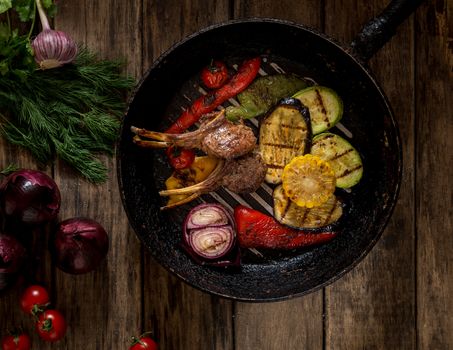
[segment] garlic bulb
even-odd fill
[[[53,30],[51,29],[40,0],[36,0],[38,11],[43,29],[41,33],[33,40],[32,45],[33,51],[34,49],[35,60],[39,65],[41,69],[49,69],[58,67],[71,62],[75,59],[78,51],[77,45],[73,39],[65,32]]]

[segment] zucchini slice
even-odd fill
[[[340,188],[349,188],[357,184],[360,180],[363,174],[363,166],[361,158],[357,151],[348,141],[337,135],[332,133],[323,133],[314,137],[311,150],[311,154],[315,155],[329,163],[334,171],[336,179],[336,186]]]
[[[293,202],[286,196],[282,186],[277,186],[273,192],[274,204],[274,216],[276,220],[285,225],[297,228],[319,228],[333,223],[339,220],[343,213],[343,207],[341,202],[333,195],[330,196],[328,200],[321,205],[313,208],[300,207]]]
[[[318,134],[327,130],[334,126],[341,118],[343,114],[343,102],[336,92],[329,88],[322,86],[313,86],[302,90],[293,95],[293,97],[299,99],[302,103],[304,105],[308,107],[310,112],[312,130],[314,135]]]
[[[305,154],[310,152],[311,139],[312,137],[308,108],[302,106],[299,100],[292,98],[287,98],[282,100],[273,108],[262,122],[260,127],[259,138],[259,148],[262,158],[268,169],[266,174],[265,181],[272,184],[280,184],[284,167],[296,156]]]

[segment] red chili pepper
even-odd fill
[[[244,90],[255,78],[258,73],[261,62],[260,56],[249,60],[244,61],[234,76],[224,85],[218,89],[200,97],[193,102],[192,106],[185,110],[177,120],[166,131],[166,133],[178,134],[185,131],[199,120],[201,116],[212,111],[226,101]],[[172,151],[167,151],[167,156],[169,157],[169,161],[173,168],[178,169],[183,169],[189,167],[192,163],[195,157],[194,151],[190,150],[183,150],[179,156],[175,156]],[[178,159],[180,157],[183,159]]]
[[[308,246],[327,242],[336,236],[336,232],[330,231],[315,233],[295,229],[282,225],[273,218],[260,212],[244,206],[236,206],[234,214],[236,224],[238,241],[240,246],[246,248],[290,249]]]
[[[228,79],[228,71],[227,67],[224,62],[220,61],[212,61],[209,66],[204,68],[201,73],[201,79],[203,83],[207,88],[212,89],[218,89],[226,83]]]

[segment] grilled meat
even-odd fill
[[[236,193],[250,193],[256,191],[264,180],[267,171],[267,167],[258,153],[251,153],[246,156],[236,159],[229,169],[227,174],[223,177],[221,182],[223,186]]]
[[[239,158],[230,160],[220,160],[213,172],[203,181],[195,185],[184,188],[160,191],[159,194],[163,196],[177,195],[181,194],[190,195],[190,200],[193,200],[202,194],[211,192],[222,186],[236,193],[247,193],[254,192],[264,180],[267,169],[259,154],[255,153],[251,153]],[[187,200],[179,203],[173,203],[172,205],[161,208],[163,209],[171,208],[187,202]]]
[[[134,138],[134,142],[142,147],[161,148],[171,146],[177,146],[185,148],[197,148],[209,155],[227,160],[239,157],[250,152],[255,148],[257,140],[251,129],[243,124],[234,124],[226,120],[224,110],[218,113],[207,115],[197,131],[180,134],[169,134],[150,131],[134,127],[131,127],[131,131],[137,135]],[[152,140],[144,140],[140,137],[151,139]]]

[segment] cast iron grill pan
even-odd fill
[[[342,275],[364,257],[379,237],[390,215],[397,196],[401,167],[401,152],[398,131],[385,98],[372,77],[359,63],[340,46],[302,26],[282,21],[260,19],[235,22],[212,27],[193,36],[172,48],[156,62],[141,82],[132,99],[124,123],[118,150],[120,186],[126,211],[134,230],[159,263],[195,287],[218,295],[240,300],[257,301],[277,300],[305,294],[319,288]],[[272,208],[271,185],[262,186],[255,194],[240,196],[229,193],[223,189],[182,207],[166,211],[159,210],[166,200],[159,197],[158,191],[164,188],[164,181],[172,173],[162,151],[139,148],[132,141],[131,125],[152,130],[164,130],[200,93],[199,71],[213,58],[223,59],[230,67],[238,66],[243,60],[258,55],[264,59],[261,74],[274,74],[280,69],[312,80],[335,90],[344,101],[344,113],[341,123],[347,130],[335,128],[329,130],[348,139],[363,157],[364,177],[350,192],[340,191],[347,206],[339,228],[339,235],[333,241],[320,246],[283,252],[259,251],[259,254],[244,251],[242,268],[236,270],[197,265],[180,247],[182,223],[190,208],[201,202],[219,202],[233,208],[238,204],[245,204],[266,213]],[[250,123],[257,131],[256,124]]]

